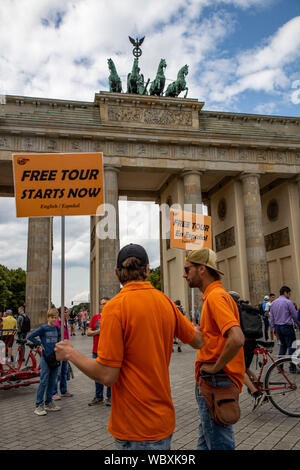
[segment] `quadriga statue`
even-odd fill
[[[188,88],[186,86],[185,76],[188,74],[188,65],[185,65],[179,70],[176,81],[169,84],[166,90],[165,95],[167,97],[177,97],[181,92],[186,90],[186,92],[184,96],[185,99],[186,97],[188,92]]]
[[[121,93],[122,91],[122,85],[121,80],[117,73],[116,68],[112,59],[110,57],[108,60],[108,65],[110,72],[109,78],[109,82],[110,92],[116,92]]]

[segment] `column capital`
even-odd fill
[[[104,164],[104,172],[107,171],[116,171],[114,172],[119,173],[120,171],[121,165],[115,164],[117,165],[113,165],[107,164],[109,165]]]
[[[248,172],[250,173],[246,172],[242,172],[239,176],[238,178],[241,180],[246,179],[248,177],[256,177],[258,180],[262,175],[262,173]]]
[[[187,175],[195,174],[200,176],[204,174],[205,170],[201,170],[190,168],[185,168],[181,170],[181,176],[183,177]]]

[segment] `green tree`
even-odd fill
[[[154,269],[150,269],[150,271],[147,279],[156,289],[161,290],[161,281],[160,270],[160,266],[158,266],[158,267]]]
[[[0,267],[0,309],[1,311],[5,310],[9,308],[16,314],[19,306],[24,305],[25,301],[26,277],[26,272],[21,268],[13,269],[9,269],[1,264]]]
[[[10,300],[12,296],[11,287],[11,282],[9,269],[2,265],[0,265],[0,311],[4,311],[8,308],[10,304]]]
[[[71,305],[71,307],[69,307],[69,310],[74,310],[75,313],[78,314],[82,308],[87,310],[88,313],[90,310],[90,303],[84,302],[83,302],[77,305]]]
[[[15,314],[19,306],[24,306],[25,302],[26,282],[26,272],[21,268],[20,268],[10,270],[11,280],[11,288],[12,294],[11,303],[11,307],[14,312]]]

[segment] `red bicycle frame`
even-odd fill
[[[290,389],[294,389],[295,386],[293,385],[285,374],[282,368],[276,364],[276,362],[271,355],[268,350],[262,347],[259,347],[254,349],[254,354],[258,355],[262,355],[262,362],[260,372],[256,383],[254,382],[255,387],[256,386],[257,390],[264,392],[264,391],[275,390]],[[268,357],[273,362],[278,370],[279,374],[280,372],[287,382],[287,383],[282,386],[271,388],[262,388],[260,385],[263,370],[268,361]],[[287,386],[288,383],[288,388]]]
[[[25,365],[25,368],[21,369],[23,361],[23,355],[22,348],[19,345],[18,348],[19,357],[16,366],[14,366],[6,361],[4,365],[0,363],[0,390],[25,386],[36,383],[39,383],[40,380],[34,379],[40,376],[40,365],[37,366],[36,355],[38,354],[41,358],[41,351],[39,347],[36,350],[35,355],[30,349]],[[31,360],[31,367],[26,367],[29,360]]]

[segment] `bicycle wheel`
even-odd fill
[[[283,358],[278,360],[273,364],[271,365],[266,374],[265,379],[265,388],[270,390],[265,391],[270,401],[278,410],[287,415],[293,417],[300,417],[300,374],[291,371],[291,366],[299,371],[299,367],[294,365],[291,358]],[[280,371],[279,367],[283,371],[283,375]]]

